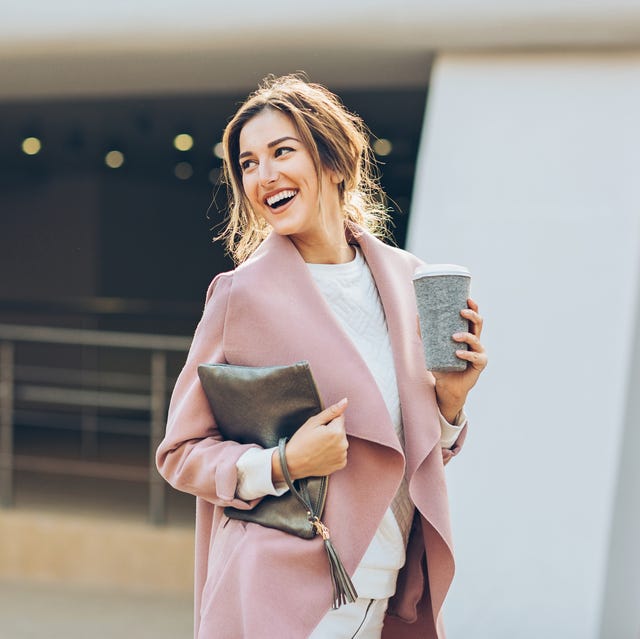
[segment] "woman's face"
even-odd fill
[[[320,208],[318,197],[319,191],[316,171],[311,155],[302,141],[291,119],[280,111],[266,108],[244,125],[239,136],[239,163],[241,168],[243,188],[255,213],[263,217],[276,233],[307,242],[327,241],[333,233],[341,233],[344,238],[341,208],[336,176],[329,170],[322,170],[322,204]]]

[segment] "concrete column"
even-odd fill
[[[485,340],[491,363],[468,405],[472,425],[464,454],[448,467],[458,571],[446,610],[450,639],[630,638],[639,632],[639,528],[638,371],[632,368],[633,345],[638,333],[637,300],[640,281],[640,125],[640,52],[564,54],[441,55],[434,66],[417,172],[408,248],[428,261],[465,263],[474,275],[472,290],[486,319]]]

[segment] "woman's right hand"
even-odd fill
[[[285,451],[288,469],[292,480],[312,476],[326,476],[345,467],[347,462],[347,455],[348,443],[345,428],[345,420],[344,413],[349,403],[346,398],[327,408],[320,413],[308,419],[296,432],[287,443]],[[285,481],[281,466],[278,452],[274,451],[272,458],[272,482],[280,483]]]

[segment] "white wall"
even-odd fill
[[[429,56],[434,50],[563,47],[629,47],[640,43],[640,0],[403,0],[391,3],[386,0],[325,0],[321,4],[284,0],[243,0],[242,4],[219,0],[111,0],[105,3],[82,0],[0,0],[0,99],[33,98],[48,96],[132,94],[250,89],[268,72],[282,73],[306,69],[314,79],[335,86],[424,86]]]
[[[464,454],[449,469],[458,569],[446,614],[451,639],[556,639],[594,639],[598,637],[609,558],[610,531],[625,509],[615,510],[620,454],[628,411],[629,375],[634,340],[640,259],[640,126],[640,52],[610,55],[443,55],[435,62],[413,201],[409,248],[429,261],[466,263],[474,274],[473,292],[486,318],[485,339],[491,362],[470,402],[471,430]],[[617,633],[604,629],[602,639],[633,639],[640,630],[640,584],[626,594]],[[637,541],[620,536],[629,563],[638,566]],[[624,579],[609,578],[611,588],[624,588]],[[638,495],[640,476],[628,473]]]

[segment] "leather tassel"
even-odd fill
[[[319,517],[324,506],[320,506],[319,513],[315,510],[304,485],[301,492],[296,488],[291,479],[287,465],[285,450],[287,438],[280,438],[278,447],[281,465],[284,477],[291,491],[306,510],[308,519],[315,530],[323,539],[328,558],[333,591],[332,609],[337,609],[343,604],[355,602],[358,597],[356,590],[331,541],[329,530]]]
[[[325,539],[324,542],[326,551],[328,556],[331,578],[333,586],[333,596],[332,609],[338,609],[342,604],[355,602],[357,598],[357,594],[349,576],[336,552],[335,548],[330,539]]]
[[[328,528],[322,523],[318,517],[313,517],[311,520],[318,533],[323,539],[328,558],[330,573],[333,589],[333,594],[332,609],[337,609],[343,604],[355,602],[358,596],[354,586],[336,551],[334,546],[331,541]]]

